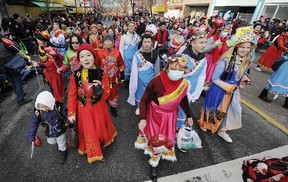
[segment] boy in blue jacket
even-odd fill
[[[67,108],[61,103],[55,103],[55,99],[51,93],[47,91],[42,91],[44,92],[39,93],[36,99],[35,106],[35,111],[33,114],[30,124],[28,135],[28,140],[31,144],[35,139],[36,134],[39,124],[40,124],[47,137],[47,142],[53,145],[57,143],[59,152],[59,163],[61,164],[65,163],[68,154],[66,144],[66,132],[65,134],[67,124],[69,124],[65,122],[68,121],[67,116]]]

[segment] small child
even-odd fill
[[[28,140],[31,144],[35,139],[36,134],[39,124],[43,127],[43,131],[44,131],[47,137],[47,142],[53,145],[57,143],[59,152],[59,164],[65,163],[68,154],[66,146],[66,127],[67,123],[64,121],[67,121],[67,108],[61,103],[55,103],[55,99],[51,93],[47,91],[42,91],[44,92],[39,93],[36,99],[35,106],[35,111],[33,114],[30,124],[28,135]]]

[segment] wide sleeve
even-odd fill
[[[132,105],[136,105],[136,103],[135,94],[138,88],[138,74],[137,59],[136,57],[138,53],[136,52],[133,57],[132,62],[131,73],[129,85],[129,96],[127,100],[128,103]]]
[[[205,47],[204,52],[209,53],[213,51],[216,46],[213,35],[212,37],[210,37],[207,41],[207,46]]]
[[[68,117],[75,115],[76,115],[77,111],[77,101],[78,103],[77,95],[77,91],[78,91],[76,83],[74,76],[74,74],[71,74],[69,85],[68,94],[68,105],[67,103],[68,111]]]
[[[257,42],[257,44],[259,44],[263,43],[267,41],[267,38],[263,37],[264,38],[260,38]]]
[[[151,80],[146,88],[144,93],[140,101],[140,119],[146,119],[148,111],[148,106],[151,101],[152,101],[156,94],[155,89],[155,83],[154,83],[157,78],[156,76],[155,78]]]
[[[206,78],[206,74],[207,64],[206,58],[205,58],[201,61],[205,61],[206,62],[202,64],[205,64],[204,67],[203,67],[198,79],[197,84],[197,85],[194,92],[191,95],[191,101],[194,102],[199,98],[204,87],[204,83]]]
[[[38,110],[34,109],[35,111],[32,116],[29,127],[28,134],[28,142],[30,143],[34,141],[35,139],[35,138],[39,124],[40,123],[39,114],[40,114]]]
[[[120,52],[123,59],[124,59],[124,50],[125,46],[124,48],[125,44],[125,38],[127,38],[126,35],[123,35],[120,40],[119,49]]]
[[[216,66],[214,72],[212,76],[212,82],[223,89],[223,90],[228,91],[232,88],[233,85],[230,84],[225,82],[220,79],[221,75],[222,75],[226,68],[226,60],[223,60],[219,62]]]

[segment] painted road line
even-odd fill
[[[240,158],[230,161],[213,165],[206,167],[193,170],[177,174],[160,178],[157,180],[160,182],[239,182],[243,181],[242,178],[242,172],[241,168],[243,160],[246,160],[256,158],[261,158],[267,156],[269,156],[275,158],[283,157],[288,155],[288,145],[286,145],[281,147],[255,154],[241,158]]]
[[[285,126],[278,122],[274,119],[259,109],[255,106],[251,104],[245,100],[241,98],[241,102],[248,107],[257,113],[264,118],[269,122],[282,131],[286,134],[288,134],[288,128],[285,127]]]

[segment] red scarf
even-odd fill
[[[162,31],[159,29],[158,28],[157,36],[157,40],[158,44],[161,44],[166,45],[167,31],[167,30]],[[162,36],[162,41],[160,41],[161,39],[161,34]],[[162,33],[163,31],[163,35]]]
[[[228,38],[228,36],[227,36],[224,38],[220,37],[220,35],[218,34],[216,34],[213,37],[215,42],[216,41],[220,38],[221,43],[222,41],[222,45],[218,46],[215,47],[212,54],[213,56],[213,61],[214,63],[218,62],[219,58],[228,50],[228,46],[227,46],[226,42]]]
[[[180,79],[176,81],[171,80],[168,76],[167,72],[163,71],[160,72],[160,77],[165,90],[164,96],[165,95],[169,94],[171,93],[177,89],[181,83],[183,79],[183,78]]]

